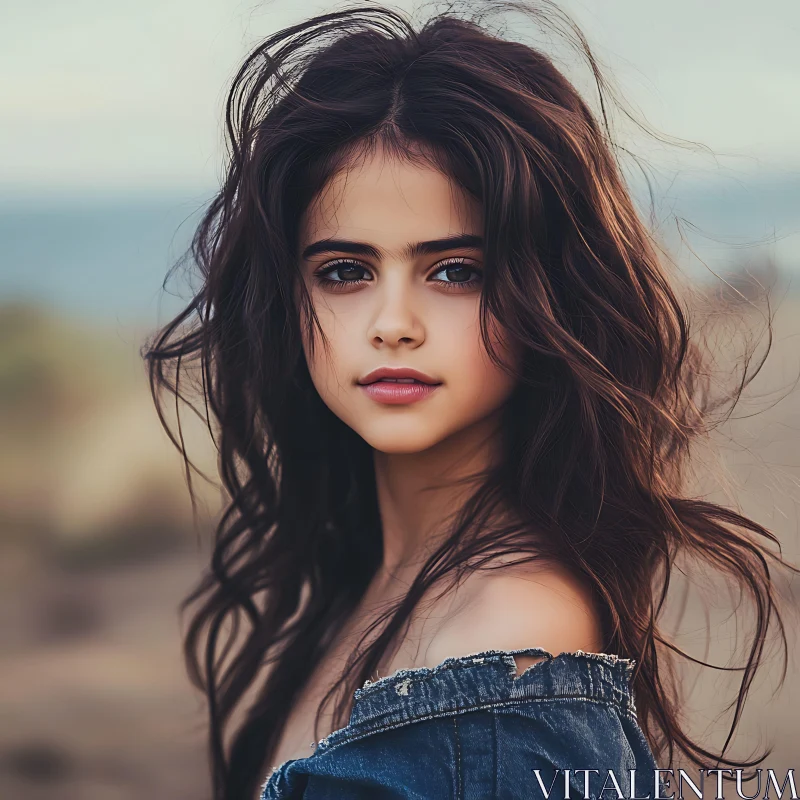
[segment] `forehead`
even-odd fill
[[[301,220],[300,235],[302,244],[333,236],[378,242],[387,249],[404,247],[408,242],[439,238],[456,233],[482,234],[482,217],[480,204],[445,175],[431,166],[409,162],[379,151],[359,159],[334,175],[310,206]]]

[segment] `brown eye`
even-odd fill
[[[466,282],[470,280],[470,275],[475,271],[465,266],[451,266],[453,267],[448,267],[442,270],[447,276],[448,281],[455,282]]]
[[[349,260],[340,260],[329,264],[315,274],[317,282],[323,287],[337,291],[372,280],[366,268],[357,262]]]
[[[469,264],[469,262],[463,259],[459,259],[444,264],[440,264],[438,269],[433,275],[435,282],[441,284],[443,288],[449,290],[470,289],[480,284],[482,279],[482,272]],[[444,278],[434,278],[439,275],[444,275]]]
[[[341,262],[338,264],[327,268],[321,273],[330,279],[331,274],[337,276],[332,280],[348,281],[361,279],[366,271],[364,267],[354,262]]]

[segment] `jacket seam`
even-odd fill
[[[498,765],[499,759],[498,752],[499,748],[498,743],[498,739],[497,720],[496,709],[492,708],[491,713],[493,735],[492,748],[492,796],[497,797]]]
[[[483,710],[491,710],[493,719],[495,709],[533,702],[552,702],[578,699],[584,701],[611,708],[629,718],[634,723],[638,724],[636,717],[617,703],[610,701],[587,697],[583,695],[562,695],[557,697],[525,697],[492,703],[471,706],[445,711],[437,711],[392,723],[349,736],[329,746],[320,755],[328,753],[348,743],[358,741],[371,735],[397,729],[414,723]]]
[[[633,668],[636,660],[621,657],[614,654],[594,653],[578,650],[571,652],[563,651],[556,656],[540,647],[532,647],[513,650],[487,650],[463,656],[447,658],[435,667],[402,668],[387,676],[382,677],[375,681],[367,680],[363,687],[355,690],[355,697],[359,700],[377,691],[385,685],[400,678],[409,678],[413,684],[428,679],[436,674],[456,669],[472,668],[476,660],[505,663],[512,675],[516,674],[516,668],[512,656],[534,651],[544,656],[546,660],[537,662],[527,667],[522,674],[528,673],[565,655],[571,658],[585,658],[592,661],[598,661],[615,670],[621,664],[629,675]],[[512,663],[508,661],[510,655]]]
[[[461,749],[460,736],[458,724],[458,718],[455,714],[453,717],[455,741],[456,753],[457,777],[456,778],[456,800],[463,800],[463,787],[462,766]]]

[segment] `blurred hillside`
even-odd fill
[[[185,677],[181,657],[177,605],[201,572],[221,500],[220,489],[197,479],[193,482],[199,501],[197,518],[193,517],[180,457],[158,423],[139,352],[144,333],[129,328],[92,326],[31,306],[16,304],[0,307],[0,568],[0,673],[0,798],[50,798],[56,786],[61,798],[198,798],[205,786],[199,707]],[[181,416],[191,457],[211,478],[215,476],[215,450],[194,414]]]
[[[179,455],[157,423],[138,349],[141,343],[135,332],[84,326],[29,306],[11,305],[0,308],[0,432],[4,445],[0,468],[0,545],[5,551],[1,563],[19,577],[23,564],[31,566],[45,558],[58,563],[93,561],[108,563],[138,555],[159,554],[188,546],[193,523]],[[183,418],[194,455],[214,474],[213,449],[192,420]],[[207,526],[220,505],[220,493],[201,481],[196,487],[207,505],[199,524]]]

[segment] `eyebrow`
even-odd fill
[[[472,248],[479,249],[483,247],[483,240],[481,236],[466,234],[458,234],[445,238],[408,244],[401,254],[403,258],[413,258],[423,255],[428,255],[458,248]],[[303,250],[302,258],[307,259],[322,253],[342,252],[354,255],[367,256],[379,260],[383,254],[381,250],[372,245],[365,243],[339,239],[324,239],[311,244]]]

